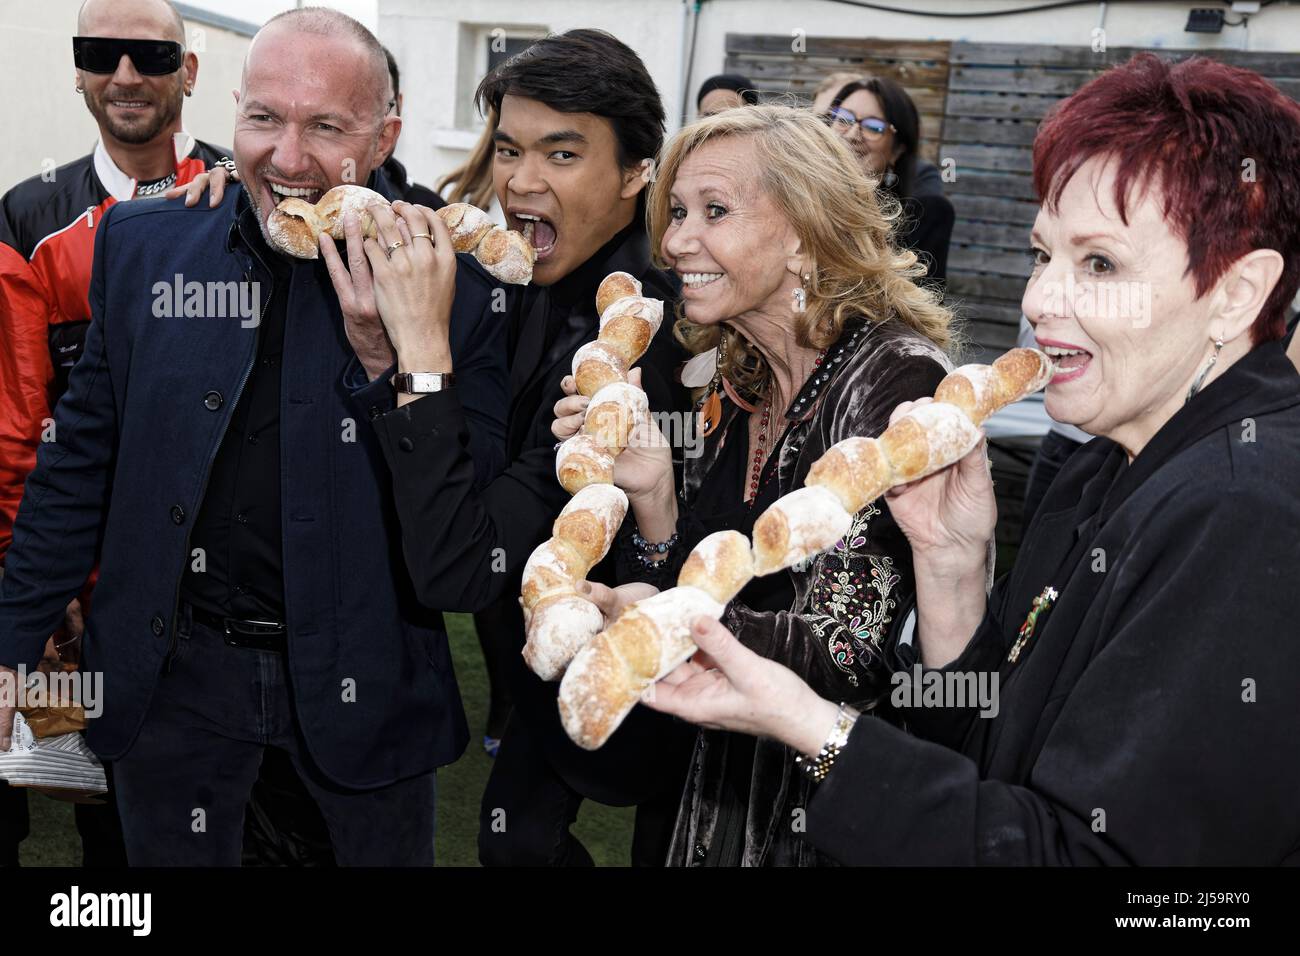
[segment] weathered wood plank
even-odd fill
[[[978,119],[951,114],[947,117],[944,135],[946,142],[1023,147],[1032,145],[1037,129],[1037,123],[1032,121],[1003,120],[984,118]]]
[[[1032,169],[1032,153],[1028,148],[1017,146],[1009,147],[977,145],[946,142],[942,151],[945,158],[950,158],[956,161],[955,174],[959,179],[963,170],[984,170],[996,172],[1009,172],[1030,173]]]
[[[995,196],[979,196],[954,194],[949,197],[953,203],[958,218],[1014,223],[1027,225],[1032,224],[1038,213],[1038,203]],[[962,181],[959,174],[958,182]]]
[[[1039,65],[1080,69],[1099,69],[1124,63],[1144,48],[1126,47],[1109,47],[1102,53],[1094,52],[1090,46],[1022,44],[974,43],[958,41],[952,44],[950,59],[953,64],[968,65],[1030,66]],[[1209,56],[1219,61],[1247,68],[1271,78],[1300,77],[1300,55],[1289,53],[1259,52],[1218,49],[1162,49],[1152,51],[1165,58],[1180,60],[1195,55]]]
[[[1014,347],[1021,315],[1019,304],[998,300],[959,298],[949,296],[946,303],[951,308],[966,322],[982,327],[978,337],[984,344],[997,344],[1005,348]]]
[[[986,248],[952,244],[949,249],[948,262],[948,270],[989,273],[1026,280],[1032,270],[1032,263],[1027,255],[1018,253],[998,251]]]
[[[993,173],[978,170],[953,168],[955,175],[950,182],[945,182],[944,187],[945,193],[951,196],[956,195],[994,196],[1036,202],[1037,198],[1033,188],[1032,179],[1029,175],[1017,173]],[[940,150],[941,157],[944,151]]]
[[[798,38],[788,35],[727,33],[724,42],[726,52],[742,52],[848,58],[871,56],[887,59],[906,59],[940,61],[947,62],[952,44],[950,41],[915,41],[905,40],[810,36]],[[797,39],[801,41],[803,54],[795,53],[794,46]]]
[[[954,92],[971,91],[991,91],[1045,94],[1064,96],[1070,95],[1095,76],[1095,72],[1079,70],[1058,70],[1039,67],[1011,67],[953,66],[950,72],[949,89]]]
[[[757,81],[760,77],[781,79],[791,82],[798,80],[820,82],[824,76],[844,69],[844,64],[828,64],[823,61],[808,61],[796,56],[755,56],[743,54],[729,54],[726,59],[727,69]],[[945,89],[948,78],[947,64],[924,64],[907,61],[891,64],[881,61],[864,66],[862,72],[888,76],[907,88]],[[858,69],[857,65],[852,65],[850,69]]]
[[[1029,244],[1030,229],[1022,224],[1007,224],[959,220],[954,223],[951,242],[955,244],[988,246],[1019,254],[1028,248]]]
[[[946,101],[946,115],[951,118],[1003,118],[1039,121],[1063,98],[1062,96],[1020,95],[1012,93],[950,91]]]
[[[1019,314],[1017,310],[1014,323],[997,320],[986,320],[972,316],[964,318],[964,338],[971,342],[1002,351],[1015,347],[1018,331]]]
[[[1017,303],[1022,299],[1026,284],[1026,279],[1022,278],[974,274],[950,267],[947,280],[947,292],[950,297],[959,298],[973,298],[995,300]]]

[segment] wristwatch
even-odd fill
[[[453,387],[455,383],[454,373],[425,372],[410,373],[396,373],[391,381],[397,393],[412,394],[425,394],[437,392]]]
[[[826,740],[819,752],[814,755],[801,755],[796,757],[795,764],[810,779],[816,783],[822,782],[829,772],[835,760],[846,745],[854,725],[861,712],[841,702],[836,719]]]

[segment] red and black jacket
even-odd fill
[[[80,355],[90,318],[88,296],[96,230],[109,206],[134,196],[137,183],[115,165],[101,142],[91,154],[23,182],[0,197],[0,565],[11,539],[13,522],[28,474],[35,465],[36,450],[53,409],[66,387],[69,371]],[[176,184],[184,185],[229,155],[228,151],[180,135],[190,144],[176,164]]]

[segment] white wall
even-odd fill
[[[677,126],[682,100],[683,11],[692,3],[681,0],[378,0],[379,37],[395,54],[403,71],[404,131],[397,152],[417,180],[428,184],[462,161],[478,130],[478,116],[469,114],[469,97],[478,79],[472,59],[481,57],[477,43],[471,50],[462,40],[470,24],[484,30],[530,26],[560,32],[584,26],[609,30],[638,52],[658,85],[668,111],[670,131]],[[1278,3],[1251,17],[1247,30],[1226,26],[1220,35],[1184,33],[1188,10],[1197,3],[1100,3],[1011,17],[949,19],[879,12],[821,0],[705,0],[701,6],[690,81],[691,94],[704,78],[723,70],[725,36],[728,32],[815,36],[834,36],[1091,45],[1094,27],[1103,26],[1107,46],[1222,48],[1300,52],[1300,4]],[[950,12],[1003,9],[1029,0],[891,0],[891,5]]]
[[[71,40],[76,31],[76,16],[81,0],[0,0],[0,90],[4,90],[3,134],[0,138],[0,194],[27,177],[40,174],[44,160],[52,159],[58,166],[90,152],[97,137],[97,128],[81,97],[76,92]],[[232,32],[187,21],[187,40],[192,49],[202,44],[194,95],[185,101],[183,118],[187,129],[199,139],[229,148],[234,124],[234,103],[230,90],[237,88],[248,39]]]

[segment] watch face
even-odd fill
[[[450,373],[401,373],[395,376],[394,385],[398,391],[410,394],[425,394],[440,391],[450,387],[454,384],[454,375]]]

